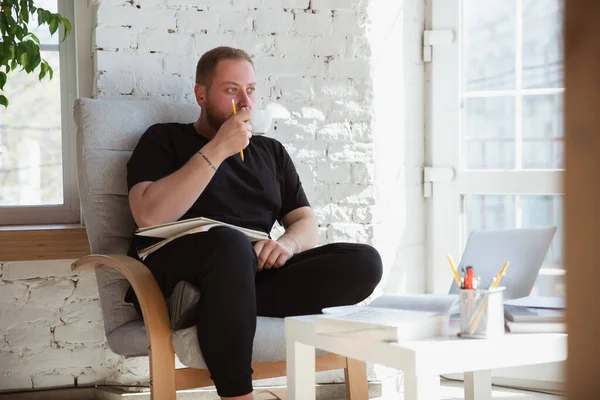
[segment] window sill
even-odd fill
[[[89,244],[85,227],[78,224],[68,225],[38,225],[16,226],[0,226],[0,262],[17,261],[53,260],[68,259],[77,259],[90,253]]]

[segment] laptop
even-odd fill
[[[534,285],[540,269],[556,232],[556,227],[541,227],[537,228],[526,228],[503,230],[497,230],[475,231],[470,235],[458,267],[460,274],[460,267],[472,266],[476,277],[481,277],[481,288],[486,288],[501,269],[506,261],[510,262],[500,286],[506,288],[503,296],[505,300],[514,299],[529,296]],[[458,295],[459,289],[453,278],[449,293]]]

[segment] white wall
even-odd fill
[[[243,48],[255,58],[261,105],[276,108],[278,117],[270,134],[284,144],[294,160],[320,224],[320,243],[344,241],[371,243],[383,254],[385,278],[377,293],[423,292],[424,288],[424,206],[421,183],[424,149],[423,108],[423,68],[420,49],[423,24],[423,1],[416,0],[216,0],[95,0],[92,48],[94,56],[93,88],[96,98],[151,99],[181,103],[194,101],[192,89],[196,62],[203,52],[220,44]],[[69,261],[53,262],[3,263],[0,284],[0,330],[6,333],[0,347],[0,389],[72,385],[76,376],[79,383],[112,382],[133,383],[147,379],[147,362],[143,359],[124,360],[105,348],[100,313],[93,277],[69,274]],[[339,376],[325,375],[323,380],[340,380]]]
[[[424,151],[423,122],[423,66],[421,60],[421,39],[424,15],[422,2],[413,0],[407,2],[388,0],[370,1],[340,0],[284,0],[263,2],[259,0],[205,1],[166,1],[106,2],[99,7],[95,32],[96,94],[99,98],[147,98],[177,102],[195,102],[192,90],[196,61],[205,51],[218,45],[240,46],[254,57],[259,85],[259,98],[263,106],[276,106],[280,117],[270,134],[284,143],[294,160],[321,225],[321,243],[337,241],[359,241],[375,244],[383,254],[389,277],[382,289],[389,292],[404,291],[423,291],[424,271],[412,265],[424,265],[424,211],[421,186]]]
[[[46,262],[14,262],[0,263],[0,331],[3,335],[0,339],[0,389],[5,390],[17,388],[36,388],[52,386],[73,386],[77,376],[79,384],[103,380],[111,368],[107,364],[102,321],[95,278],[90,274],[72,275],[68,261],[50,261]]]
[[[425,230],[424,201],[422,193],[422,182],[424,159],[424,71],[422,60],[422,34],[424,27],[424,4],[418,0],[407,0],[403,1],[386,0],[370,2],[371,25],[367,36],[371,49],[374,116],[373,123],[373,144],[375,148],[377,211],[374,223],[374,242],[384,257],[385,275],[381,288],[384,293],[422,293],[425,289]]]

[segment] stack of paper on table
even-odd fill
[[[531,296],[520,299],[511,300],[505,302],[505,322],[507,330],[512,333],[566,333],[565,310],[564,299],[553,297],[535,297]]]
[[[316,333],[328,335],[392,342],[424,339],[446,335],[449,327],[449,313],[459,298],[455,295],[440,296],[430,295],[407,295],[405,296],[382,296],[376,299],[367,306],[351,306],[333,307],[322,310],[326,314],[317,317],[315,325]]]
[[[435,312],[441,314],[451,314],[454,310],[458,311],[458,303],[459,297],[455,294],[442,295],[424,294],[410,294],[408,295],[384,295],[376,298],[367,306],[371,307],[395,309],[403,310]]]

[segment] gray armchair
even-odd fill
[[[143,264],[125,255],[134,229],[134,222],[128,206],[126,179],[126,163],[140,136],[151,125],[162,122],[193,122],[199,114],[199,106],[161,103],[141,100],[126,101],[85,99],[77,99],[74,105],[74,117],[77,130],[77,155],[79,194],[92,255],[84,257],[73,263],[72,269],[77,271],[94,269],[97,279],[107,341],[111,350],[117,354],[130,357],[149,356],[151,388],[151,399],[156,400],[175,400],[175,391],[213,385],[198,345],[195,326],[172,334],[169,328],[169,319],[165,301],[153,276]],[[277,318],[258,317],[253,356],[254,379],[263,379],[285,375],[285,344],[283,319]],[[316,371],[345,368],[348,399],[368,398],[365,363],[331,354],[319,354],[316,359]],[[131,284],[140,302],[144,320],[140,319],[133,306],[124,302],[125,293]],[[187,368],[175,370],[175,353]]]

